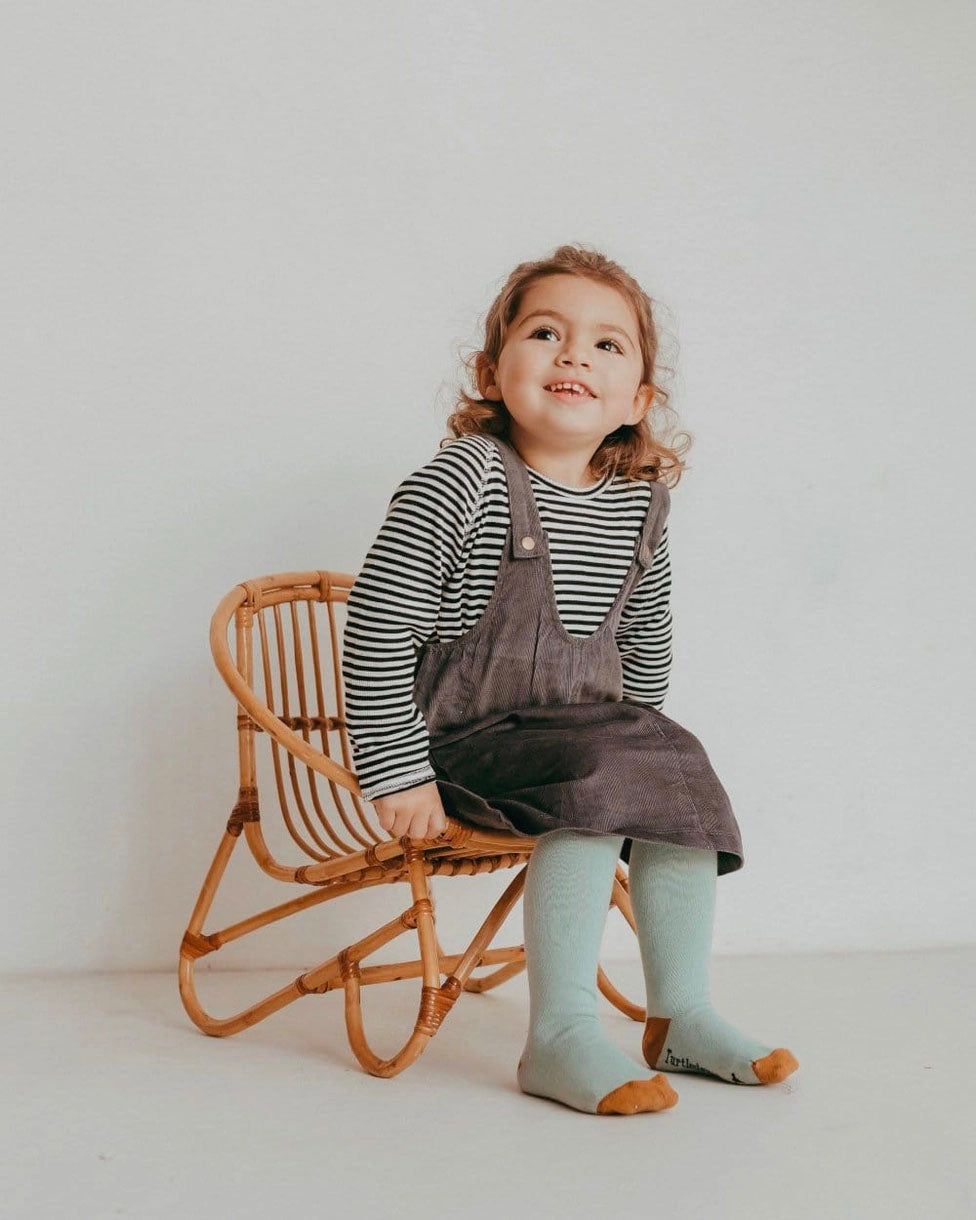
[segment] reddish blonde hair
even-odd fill
[[[669,487],[677,486],[686,464],[682,459],[693,441],[687,431],[665,438],[675,417],[668,390],[660,383],[659,336],[650,298],[619,264],[585,246],[566,244],[544,259],[517,264],[486,314],[484,347],[463,360],[477,393],[471,395],[461,388],[454,408],[446,423],[451,435],[440,440],[441,447],[457,437],[474,433],[496,435],[509,440],[510,416],[503,403],[483,398],[509,331],[529,287],[551,275],[572,274],[614,287],[632,306],[638,323],[638,340],[643,363],[640,385],[654,386],[653,403],[638,425],[624,424],[604,438],[588,465],[594,478],[608,474],[667,483]],[[656,409],[662,418],[661,424],[652,428],[649,418]]]

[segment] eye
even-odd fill
[[[543,332],[556,333],[552,327],[546,326],[541,326],[532,332],[529,337],[533,338],[537,335]],[[616,349],[619,354],[623,354],[622,348],[618,345],[616,341],[608,338],[599,341],[599,343],[611,343]]]

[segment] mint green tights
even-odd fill
[[[529,861],[523,898],[524,935],[530,996],[530,1027],[516,1075],[523,1092],[551,1098],[594,1114],[601,1099],[627,1081],[651,1079],[659,1071],[704,1071],[738,1083],[759,1083],[750,1063],[771,1049],[744,1036],[713,1013],[708,992],[707,966],[711,940],[716,877],[716,852],[633,840],[629,867],[630,887],[646,984],[648,1017],[670,1018],[665,1042],[653,1067],[624,1053],[607,1037],[598,1013],[596,974],[622,836],[585,834],[566,827],[540,835]]]
[[[714,918],[717,871],[715,851],[664,843],[633,840],[629,865],[629,888],[637,929],[644,974],[648,1018],[671,1018],[654,1064],[664,1071],[685,1071],[716,1076],[734,1084],[764,1084],[754,1072],[751,1063],[772,1053],[772,1048],[743,1034],[714,1012],[709,993],[708,967]],[[793,1058],[784,1050],[780,1055]]]

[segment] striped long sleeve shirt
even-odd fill
[[[396,487],[381,526],[349,594],[343,634],[342,676],[346,700],[346,719],[357,777],[367,801],[434,780],[427,725],[412,696],[418,648],[432,635],[446,642],[473,628],[485,609],[495,583],[510,518],[504,463],[491,439],[475,434],[452,439]],[[625,578],[651,499],[647,481],[608,475],[587,489],[567,486],[527,467],[541,522],[548,537],[555,598],[561,622],[570,635],[590,636],[605,618]],[[666,695],[672,659],[671,576],[666,522],[650,567],[641,576],[624,607],[615,637],[622,658],[623,694],[660,709]]]

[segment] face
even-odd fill
[[[503,402],[512,419],[512,437],[563,452],[595,450],[608,434],[622,425],[638,423],[652,403],[653,387],[640,385],[643,363],[637,341],[637,321],[629,302],[612,287],[579,276],[559,274],[536,283],[524,294],[519,313],[509,330],[485,398]],[[557,393],[546,389],[550,384],[569,381],[581,382],[588,388],[585,394]]]

